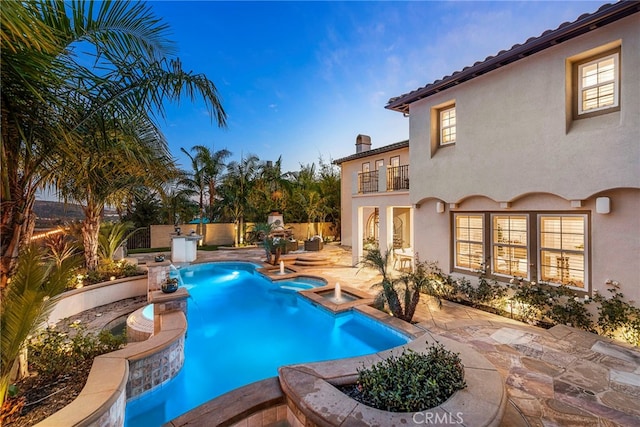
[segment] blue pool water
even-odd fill
[[[336,315],[316,306],[297,294],[297,290],[325,284],[308,279],[300,279],[272,282],[254,271],[256,266],[249,263],[215,263],[189,267],[180,271],[181,280],[192,296],[188,303],[188,330],[185,345],[185,364],[177,376],[162,387],[134,399],[127,404],[125,426],[130,427],[159,426],[207,401],[231,390],[256,381],[277,375],[277,368],[281,365],[334,359],[369,354],[407,343],[409,338],[359,313],[349,312]]]

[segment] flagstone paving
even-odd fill
[[[521,426],[640,426],[640,349],[566,326],[556,326],[547,330],[455,303],[443,301],[441,307],[432,298],[424,297],[420,303],[414,319],[419,327],[469,345],[482,354],[497,368],[505,381],[510,403],[502,423],[504,427]],[[329,266],[305,268],[304,274],[315,274],[329,280],[370,292],[376,292],[370,288],[376,281],[377,275],[374,271],[352,267],[349,248],[326,245],[321,254],[334,262]],[[244,260],[261,261],[264,250],[255,248],[212,252],[199,251],[197,262],[218,260]],[[282,256],[287,263],[292,261],[296,254]]]

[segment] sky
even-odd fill
[[[390,98],[409,92],[540,34],[582,14],[595,12],[604,1],[493,1],[409,1],[288,2],[164,1],[148,2],[155,14],[169,24],[183,69],[204,74],[216,84],[228,119],[227,127],[221,130],[210,118],[203,103],[185,100],[177,104],[166,104],[166,119],[159,122],[173,153],[183,169],[190,169],[189,161],[179,148],[189,149],[195,145],[204,145],[214,150],[227,149],[233,153],[231,160],[239,160],[242,155],[255,154],[262,160],[276,160],[282,155],[283,172],[299,170],[301,164],[317,163],[320,158],[326,162],[355,153],[355,140],[358,133],[371,136],[373,149],[409,138],[409,122],[402,114],[384,108]]]

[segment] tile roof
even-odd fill
[[[409,147],[409,139],[404,141],[398,142],[385,146],[355,154],[332,161],[334,164],[339,165],[344,162],[367,157],[380,154],[391,151],[403,148]]]
[[[410,104],[420,99],[425,98],[501,67],[598,28],[640,11],[640,1],[628,0],[610,4],[606,4],[600,7],[596,12],[583,14],[574,21],[564,23],[554,30],[547,30],[537,37],[531,37],[523,44],[516,44],[509,49],[500,51],[497,55],[488,57],[483,61],[479,61],[474,64],[452,74],[411,92],[389,99],[388,103],[385,108],[399,112],[408,113]]]

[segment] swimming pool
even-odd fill
[[[255,271],[256,265],[248,263],[213,263],[189,267],[180,271],[181,280],[190,293],[187,337],[185,341],[185,363],[180,373],[165,385],[130,401],[127,405],[125,425],[129,427],[158,426],[224,393],[252,382],[277,375],[277,368],[282,365],[334,359],[369,354],[409,342],[406,336],[357,312],[346,312],[336,315],[316,306],[298,294],[296,290],[316,286],[323,283],[300,279],[272,282]]]

